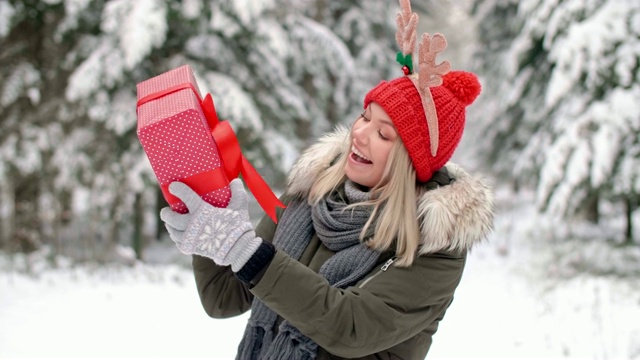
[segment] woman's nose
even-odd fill
[[[364,121],[358,125],[360,125],[361,126],[357,126],[354,130],[355,130],[355,136],[361,144],[365,144],[369,142],[369,137],[371,134],[372,127],[370,122],[364,122]]]
[[[367,137],[368,131],[368,126],[364,125],[354,129],[354,138],[357,144],[364,145],[368,144],[368,135]]]

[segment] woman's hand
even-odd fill
[[[248,213],[248,196],[240,179],[235,179],[230,183],[231,199],[227,208],[217,208],[207,203],[194,191],[185,184],[180,182],[172,182],[169,187],[169,192],[183,201],[190,212],[183,215],[173,211],[168,207],[163,208],[160,213],[160,217],[164,222],[171,238],[182,253],[189,255],[193,254],[211,258],[216,264],[224,266],[230,265],[235,273],[240,270],[256,251],[262,242],[261,238],[257,238]]]

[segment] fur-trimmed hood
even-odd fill
[[[445,165],[451,177],[455,180],[449,185],[426,191],[418,190],[419,195],[417,212],[419,218],[422,237],[422,244],[418,253],[425,254],[445,250],[456,251],[469,249],[475,244],[485,239],[493,229],[493,193],[487,185],[481,178],[472,176],[457,165],[451,162]],[[349,151],[349,130],[339,126],[336,130],[324,136],[315,144],[306,149],[294,165],[289,175],[287,191],[291,195],[307,197],[312,183],[308,179],[314,179],[324,170],[329,167],[331,162],[343,151]]]

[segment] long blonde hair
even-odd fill
[[[364,205],[373,206],[372,214],[362,230],[359,238],[370,247],[378,251],[386,251],[395,245],[396,259],[396,266],[410,266],[415,259],[420,243],[420,230],[417,219],[416,182],[416,174],[404,145],[398,136],[392,148],[380,182],[370,190],[371,194],[371,199],[365,202],[350,205],[349,207]],[[338,159],[317,178],[311,187],[308,198],[309,204],[316,204],[325,196],[332,192],[346,181],[346,176],[344,171],[350,151],[350,142],[346,142]],[[369,239],[364,239],[365,234],[375,220],[375,234]]]

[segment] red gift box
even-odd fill
[[[168,192],[170,182],[181,181],[187,184],[207,202],[218,207],[227,207],[231,196],[228,182],[242,174],[244,181],[268,215],[275,221],[275,208],[284,206],[275,196],[268,186],[242,154],[236,136],[228,122],[218,120],[210,93],[202,100],[192,69],[187,64],[137,84],[137,97],[138,137],[160,184],[164,197],[175,212],[186,213],[188,210],[182,201]]]

